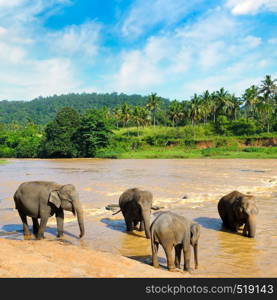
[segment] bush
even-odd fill
[[[16,153],[15,149],[13,149],[5,145],[1,146],[0,147],[0,156],[1,158],[5,158],[16,157]]]
[[[216,123],[214,127],[217,134],[221,135],[225,135],[226,136],[231,135],[230,128],[230,122],[227,118],[226,116],[219,116],[217,119]]]
[[[234,135],[238,136],[249,135],[255,134],[257,131],[258,130],[256,124],[253,120],[239,119],[241,120],[232,121],[231,126],[230,124],[230,129],[233,134]]]

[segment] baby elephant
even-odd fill
[[[170,271],[174,271],[178,268],[180,268],[181,256],[181,251],[183,251],[184,261],[184,271],[190,271],[190,262],[191,250],[190,245],[193,245],[194,251],[195,269],[199,268],[198,267],[198,241],[200,234],[200,225],[191,221],[184,217],[171,212],[164,212],[159,215],[153,222],[150,227],[151,237],[152,258],[153,266],[159,268],[158,258],[157,253],[159,244],[161,244],[165,252],[167,259],[167,266]],[[175,263],[173,260],[172,252],[173,246],[175,249]]]
[[[120,210],[113,214],[114,215],[121,211],[124,217],[126,225],[127,231],[132,231],[136,227],[139,222],[140,224],[139,231],[145,231],[146,238],[150,239],[150,221],[153,196],[151,192],[138,189],[139,188],[131,188],[122,193],[119,199],[119,204]]]
[[[240,226],[244,225],[243,231],[243,235],[253,238],[255,236],[256,228],[256,216],[258,213],[258,209],[255,202],[253,195],[243,194],[237,191],[233,191],[220,199],[218,203],[218,211],[221,218],[225,227],[235,232],[237,232]]]
[[[29,237],[30,233],[27,221],[27,216],[31,217],[33,222],[33,232],[38,240],[44,237],[44,233],[48,219],[55,214],[57,222],[58,237],[63,236],[64,210],[71,211],[74,215],[77,214],[80,231],[80,237],[84,236],[84,229],[83,212],[81,204],[79,200],[78,194],[75,188],[72,184],[61,185],[54,182],[42,181],[32,181],[23,183],[20,185],[14,195],[15,208],[17,209],[23,224],[24,236]],[[40,223],[39,225],[38,219],[40,219]]]

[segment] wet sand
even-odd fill
[[[56,257],[60,257],[65,249],[71,249],[71,255],[78,257],[79,251],[91,252],[90,271],[75,276],[71,265],[66,266],[67,271],[58,271],[59,267],[52,272],[48,271],[42,267],[41,272],[34,270],[34,276],[49,277],[54,276],[115,277],[119,276],[141,277],[141,268],[152,271],[144,277],[162,277],[161,272],[165,272],[168,277],[181,275],[165,271],[155,270],[151,265],[150,241],[144,238],[144,233],[136,231],[130,234],[125,233],[125,224],[121,213],[113,217],[111,211],[104,210],[107,204],[116,204],[121,193],[126,189],[135,186],[152,191],[155,205],[163,206],[165,210],[171,210],[201,224],[201,234],[199,242],[199,269],[190,275],[186,273],[180,276],[205,277],[277,277],[276,261],[277,255],[277,213],[276,209],[277,191],[277,160],[251,160],[239,159],[231,160],[217,159],[173,160],[126,160],[74,159],[72,160],[10,160],[9,164],[0,165],[0,230],[1,244],[16,250],[18,246],[23,252],[32,246],[48,254],[54,265]],[[54,216],[49,220],[46,232],[46,241],[23,241],[22,225],[12,199],[13,194],[20,183],[31,180],[51,180],[61,183],[73,183],[78,190],[85,212],[86,235],[82,240],[78,239],[79,230],[76,219],[67,211],[65,217],[65,236],[62,243],[56,239],[56,222]],[[217,211],[218,198],[234,190],[254,194],[260,211],[258,216],[257,233],[255,240],[223,230]],[[120,267],[121,261],[118,257],[114,263],[119,265],[112,272],[108,271],[109,262],[105,265],[104,259],[113,259],[115,255],[122,255],[132,266],[132,273]],[[102,254],[104,255],[99,267],[107,270],[103,273],[95,268],[94,258],[99,261]],[[159,261],[162,266],[166,265],[165,254],[159,249]],[[33,260],[29,258],[28,263],[32,269]],[[0,274],[1,277],[9,277],[8,273]],[[40,258],[43,266],[43,254]],[[21,276],[20,272],[13,276]],[[45,265],[49,262],[45,258]],[[154,213],[152,219],[156,218]]]
[[[71,245],[66,245],[62,242],[52,241],[15,241],[0,239],[0,277],[19,278],[36,278],[40,277],[55,278],[63,278],[67,277],[74,278],[97,278],[101,277],[106,278],[135,278],[142,277],[146,278],[157,277],[191,277],[190,273],[169,272],[165,270],[155,269],[152,267],[119,255],[106,253]]]

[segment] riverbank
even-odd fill
[[[128,128],[115,130],[111,145],[107,148],[101,149],[97,152],[96,157],[101,158],[137,159],[150,158],[172,159],[177,158],[246,158],[252,159],[273,158],[277,158],[277,133],[263,134],[248,136],[219,136],[213,135],[209,127],[198,126],[192,127],[184,127],[172,128],[159,126],[155,128],[146,127],[139,130],[136,128]]]
[[[33,241],[20,241],[0,239],[1,246],[0,249],[0,278],[23,278],[27,277],[32,278],[42,277],[53,278],[77,277],[104,278],[112,278],[121,277],[136,278],[141,277],[145,278],[160,277],[164,278],[169,277],[191,277],[190,273],[172,272],[165,270],[152,268],[153,267],[119,255],[97,251],[83,247],[80,247],[53,240]]]

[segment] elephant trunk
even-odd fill
[[[149,212],[145,212],[142,208],[142,214],[145,230],[145,234],[147,239],[150,239],[150,214]]]
[[[248,236],[252,238],[256,237],[255,236],[256,230],[256,215],[253,215],[249,216],[249,217],[247,221],[248,235]]]
[[[80,236],[79,236],[80,238],[84,236],[85,231],[84,227],[84,223],[83,210],[79,201],[74,201],[73,203],[74,209],[77,214],[77,217],[80,230]]]
[[[198,243],[195,243],[193,247],[194,251],[194,255],[195,269],[199,268],[198,267]]]

